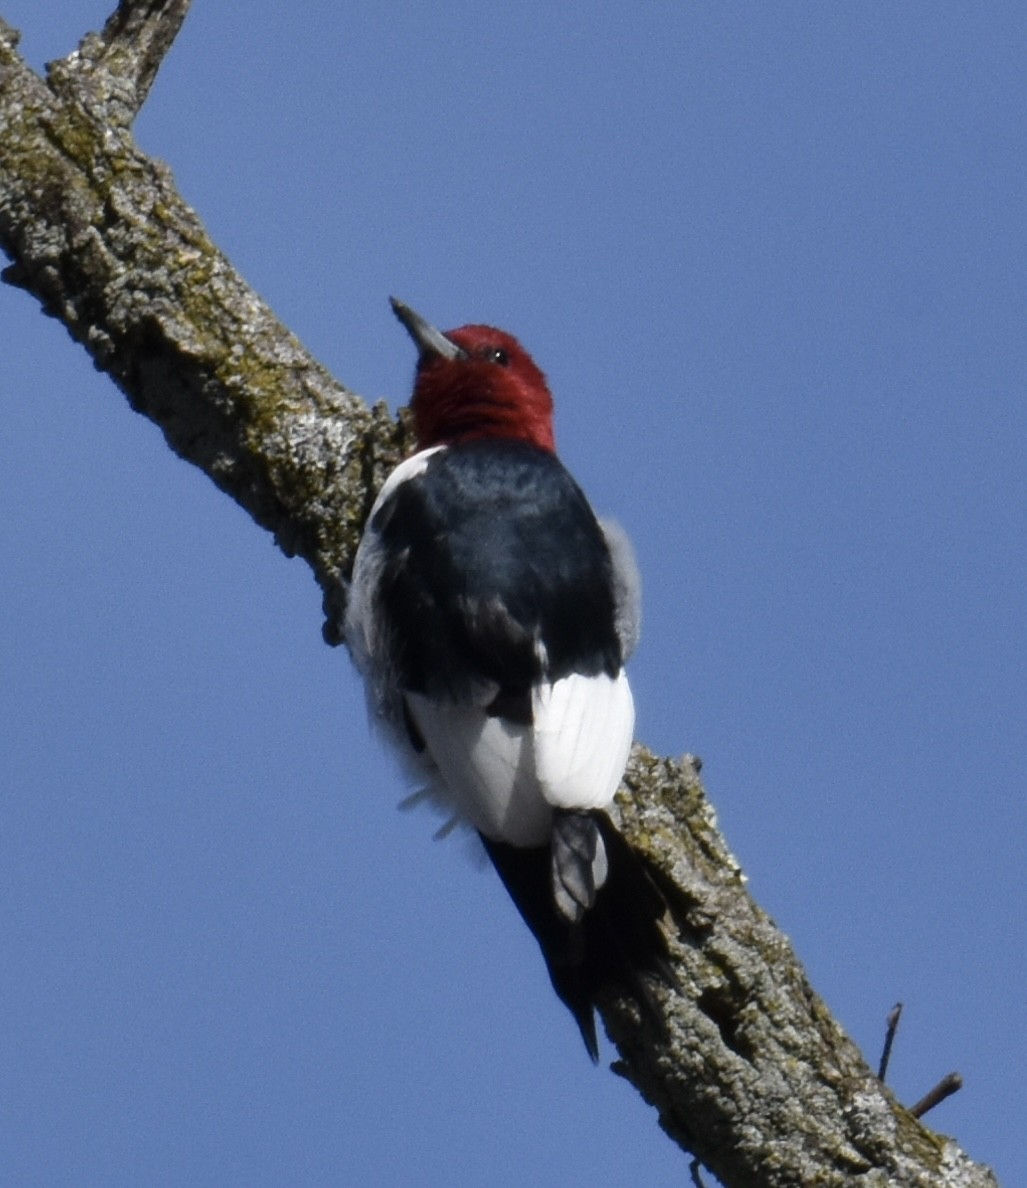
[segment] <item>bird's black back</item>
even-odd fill
[[[380,534],[387,558],[378,589],[384,620],[404,623],[402,636],[391,640],[392,662],[404,689],[458,701],[466,699],[468,679],[493,682],[514,696],[544,678],[554,680],[571,672],[616,674],[623,660],[616,629],[611,557],[601,529],[580,488],[554,455],[523,440],[488,439],[450,445],[430,457],[423,472],[401,484],[375,515],[372,527]]]

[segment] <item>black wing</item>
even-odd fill
[[[404,689],[458,702],[471,700],[482,685],[498,689],[494,712],[517,719],[533,684],[573,672],[617,674],[622,664],[610,554],[603,532],[579,487],[554,455],[527,443],[504,440],[481,440],[451,446],[432,456],[421,474],[401,484],[376,514],[371,526],[381,539],[385,559],[378,586],[379,608],[385,622],[404,625],[388,639],[392,667]]]

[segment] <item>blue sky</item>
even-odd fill
[[[239,269],[336,376],[364,395],[400,404],[410,389],[413,350],[386,303],[394,292],[443,327],[484,320],[516,332],[550,376],[561,453],[602,512],[618,517],[634,538],[645,582],[644,638],[632,666],[640,737],[664,754],[700,753],[709,792],[756,896],[793,940],[816,988],[874,1062],[891,1004],[906,1003],[891,1080],[909,1102],[954,1068],[967,1086],[929,1118],[1012,1184],[1027,1182],[1023,1142],[1027,548],[1023,5],[566,3],[345,5],[197,2],[136,128]],[[345,654],[320,642],[320,598],[309,573],[186,463],[23,293],[0,290],[0,548],[0,1012],[0,1154],[12,1184],[681,1185],[687,1166],[632,1090],[588,1061],[516,912],[464,843],[431,841],[432,819],[395,809],[405,787],[367,728],[359,686]],[[107,15],[93,0],[0,0],[33,64],[63,54]]]

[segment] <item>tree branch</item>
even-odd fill
[[[398,458],[405,436],[382,407],[372,410],[328,375],[237,274],[176,191],[169,170],[140,152],[124,124],[106,122],[107,105],[95,96],[113,94],[115,85],[102,82],[104,53],[93,56],[88,70],[74,65],[82,50],[51,66],[46,84],[18,59],[9,27],[0,25],[0,244],[13,261],[3,278],[31,292],[91,354],[97,367],[111,376],[134,407],[158,424],[175,452],[197,465],[275,536],[286,553],[308,560],[326,596],[327,634],[338,643],[342,593],[372,489]],[[157,62],[150,60],[145,69],[151,79]],[[119,67],[132,55],[115,53]],[[149,43],[152,51],[162,40],[155,33]]]
[[[75,52],[66,59],[51,64],[48,76],[54,89],[72,102],[84,103],[95,121],[128,128],[144,103],[161,64],[187,14],[191,0],[120,0],[117,10],[107,21],[102,34],[88,34]]]
[[[307,559],[325,595],[327,640],[339,643],[345,586],[361,527],[376,489],[407,443],[405,430],[380,406],[371,409],[327,374],[236,273],[176,191],[167,168],[141,154],[128,130],[188,9],[188,0],[123,0],[100,35],[90,35],[42,81],[17,57],[15,33],[0,20],[0,244],[12,261],[3,278],[33,294],[109,374],[135,408],[159,425],[173,451],[197,465],[275,536],[284,551]],[[786,939],[748,895],[741,870],[720,837],[693,758],[661,760],[639,745],[630,762],[619,810],[626,837],[650,860],[670,902],[670,939],[678,986],[656,988],[665,1019],[640,1018],[631,1001],[611,996],[600,1005],[622,1059],[615,1067],[658,1109],[663,1129],[729,1185],[845,1185],[858,1176],[865,1185],[994,1186],[993,1174],[914,1118],[876,1077],[811,988]]]

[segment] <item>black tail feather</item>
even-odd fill
[[[598,1048],[594,1012],[598,995],[604,988],[617,987],[628,991],[645,1009],[650,1005],[643,975],[664,975],[669,961],[666,939],[658,923],[666,909],[665,900],[640,859],[604,813],[595,810],[588,815],[594,819],[608,854],[609,875],[596,895],[594,905],[574,924],[558,910],[553,891],[550,847],[525,849],[482,838],[485,848],[514,903],[540,945],[554,989],[575,1018],[590,1057],[598,1063]]]

